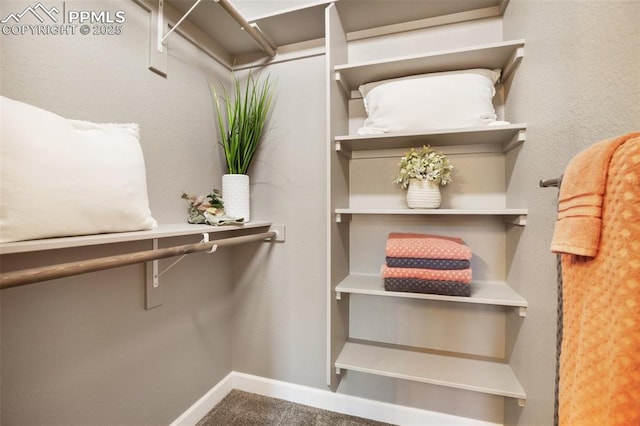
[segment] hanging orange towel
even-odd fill
[[[602,206],[609,169],[609,165],[613,155],[618,148],[627,141],[638,137],[640,133],[632,133],[620,137],[600,142],[581,152],[570,162],[563,176],[559,197],[558,210],[558,220],[554,232],[551,249],[554,253],[569,253],[592,257],[596,255],[598,248],[602,223]]]
[[[554,235],[553,250],[562,253],[563,308],[562,327],[563,331],[559,365],[559,426],[619,426],[640,425],[640,132],[601,142],[582,152],[569,165],[562,181],[561,200],[567,208],[561,211]],[[579,214],[566,213],[573,210]]]

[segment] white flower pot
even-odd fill
[[[407,203],[410,208],[439,208],[441,201],[441,197],[439,185],[429,181],[412,178],[410,180],[407,192]]]
[[[222,198],[223,198],[225,214],[230,217],[237,218],[243,218],[245,223],[250,221],[250,181],[248,175],[240,174],[224,174],[222,177]]]

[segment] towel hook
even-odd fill
[[[540,188],[541,187],[559,187],[561,183],[562,177],[557,177],[559,178],[545,179],[541,179],[539,183]]]

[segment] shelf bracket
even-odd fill
[[[509,141],[503,144],[503,153],[507,153],[513,149],[520,145],[526,141],[526,131],[524,130],[519,130],[517,134]]]
[[[160,277],[184,259],[189,254],[194,251],[189,251],[179,257],[162,271],[159,270],[159,259],[146,261],[145,286],[145,308],[148,310],[156,307],[162,305],[162,288],[160,285]],[[270,242],[285,242],[285,225],[270,225],[271,236],[266,237],[261,241]],[[198,244],[211,244],[206,253],[212,254],[216,252],[218,245],[224,245],[224,239],[211,241],[209,232],[201,232],[202,238]],[[158,238],[152,239],[152,250],[158,250]],[[239,239],[244,237],[235,237]]]
[[[162,289],[160,285],[160,277],[184,259],[189,254],[184,254],[168,266],[163,270],[159,272],[159,260],[154,260],[146,262],[145,304],[145,308],[149,310],[162,304]],[[203,232],[201,243],[209,243],[209,233]],[[154,238],[152,241],[152,250],[158,250],[158,239]],[[215,252],[219,246],[214,245],[206,252],[210,254]]]
[[[335,370],[335,374],[337,375],[341,375],[341,369],[340,367],[336,367]]]
[[[521,407],[525,407],[526,403],[526,400],[521,398],[518,398],[518,406]]]
[[[157,7],[149,6],[150,12],[149,53],[149,61],[148,68],[152,71],[166,78],[167,74],[168,55],[166,49],[159,50],[157,46],[162,46],[162,41],[165,27],[164,14],[164,5],[163,0],[159,0]]]
[[[518,315],[523,318],[527,317],[526,316],[527,311],[527,307],[521,306],[522,307],[518,307]]]
[[[351,159],[352,157],[352,151],[349,150],[344,147],[341,142],[336,140],[335,143],[335,151],[345,156],[346,158]]]
[[[343,94],[347,99],[351,99],[351,92],[347,86],[346,82],[342,78],[340,74],[340,72],[335,72],[335,79],[338,84],[338,86]]]
[[[336,300],[342,300],[342,293],[340,291],[336,291]]]
[[[164,32],[164,0],[158,0],[158,29],[157,27],[158,35],[157,48],[158,52],[163,52],[164,48],[164,42],[172,32],[176,30],[179,26],[187,17],[199,4],[203,0],[197,0],[191,7],[176,23],[165,35]]]
[[[146,262],[145,287],[145,308],[149,310],[162,304],[162,289],[159,285],[159,264],[157,260]],[[152,241],[152,250],[158,250],[158,239],[154,238]]]
[[[335,215],[335,219],[336,223],[340,223],[345,222],[351,220],[351,214],[347,214],[337,213]]]
[[[516,66],[521,61],[524,56],[524,47],[518,47],[510,58],[508,62],[504,68],[499,82],[503,83],[507,81],[511,76]]]
[[[504,218],[504,222],[514,225],[519,226],[526,226],[527,222],[527,216],[523,214],[521,215],[505,216]]]

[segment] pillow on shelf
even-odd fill
[[[368,83],[359,87],[367,114],[363,127],[357,131],[361,135],[397,132],[426,131],[437,129],[446,129],[487,125],[497,120],[492,101],[495,91],[495,85],[500,75],[500,70],[478,69],[432,73]]]
[[[157,225],[149,209],[144,158],[139,142],[137,124],[99,124],[67,119],[42,109],[4,97],[0,97],[0,170],[0,243],[32,239],[154,229]]]

